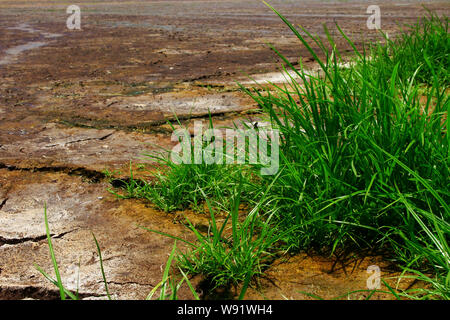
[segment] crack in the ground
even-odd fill
[[[199,83],[195,83],[191,85],[194,87],[201,88],[205,88],[214,90],[214,92],[221,93],[228,92],[226,93],[233,92],[241,92],[242,89],[238,87],[230,87],[230,85],[224,84],[215,84]]]
[[[0,211],[2,209],[8,200],[8,198],[5,198],[0,204]]]
[[[106,139],[114,134],[114,132],[110,133],[98,138],[92,138],[80,139],[72,141],[70,141],[60,144],[55,144],[44,146],[47,148],[58,146],[65,146],[69,144],[77,143],[81,142],[94,140],[98,140],[102,141]]]
[[[40,236],[33,237],[13,238],[5,238],[1,236],[0,237],[0,247],[4,245],[12,245],[21,244],[27,242],[38,242],[43,240],[46,239],[46,235],[42,235]]]
[[[133,284],[136,285],[141,286],[145,286],[154,287],[154,285],[150,283],[141,283],[133,281],[126,281],[122,282],[114,281],[107,281],[108,284],[121,285]],[[104,283],[104,281],[97,281],[97,283]]]
[[[96,183],[100,182],[106,177],[104,173],[94,170],[81,167],[59,166],[30,167],[19,167],[14,165],[10,165],[0,162],[0,169],[6,169],[10,171],[23,171],[36,172],[65,173],[69,175],[75,176],[79,176],[83,177],[87,179],[92,183]]]
[[[150,134],[161,133],[170,135],[173,131],[171,129],[161,128],[161,126],[166,124],[169,122],[179,121],[182,123],[194,119],[207,119],[217,117],[225,117],[231,115],[248,114],[251,110],[260,108],[255,106],[254,108],[250,108],[247,110],[233,110],[214,113],[204,113],[196,115],[181,115],[176,118],[168,117],[164,119],[129,125],[124,125],[109,123],[95,123],[95,120],[87,118],[78,117],[77,119],[65,120],[60,120],[56,122],[69,127],[74,127],[94,129],[113,129],[118,131],[133,132],[139,131],[137,132],[144,134]],[[88,124],[93,122],[95,124]]]
[[[4,245],[13,245],[22,244],[28,242],[38,242],[43,240],[47,238],[47,235],[41,235],[39,236],[32,237],[12,238],[5,238],[1,236],[0,237],[0,247]],[[51,238],[56,239],[62,238],[64,236],[74,231],[78,230],[78,228],[71,230],[57,234],[50,234]]]

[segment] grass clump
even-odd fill
[[[144,184],[145,192],[144,197],[149,200],[159,208],[167,212],[189,208],[202,212],[204,211],[204,196],[208,197],[212,202],[221,206],[230,206],[230,200],[233,188],[238,182],[239,176],[242,175],[246,179],[250,179],[247,172],[242,172],[242,168],[233,165],[211,164],[205,164],[204,162],[200,164],[176,164],[164,158],[158,158],[159,163],[164,165],[164,173],[156,173],[154,182]],[[250,197],[250,191],[245,194]]]
[[[440,82],[432,64],[427,66],[434,75],[434,83],[419,93],[417,80],[412,74],[408,84],[404,85],[399,77],[399,62],[388,77],[383,60],[374,55],[370,61],[364,52],[359,52],[351,40],[343,34],[355,51],[357,67],[354,72],[344,71],[332,38],[329,42],[333,50],[329,51],[321,40],[307,33],[314,42],[318,43],[327,59],[322,62],[305,39],[285,18],[280,16],[320,64],[321,75],[312,76],[302,68],[297,70],[275,49],[288,68],[294,71],[300,80],[292,78],[288,85],[271,90],[251,92],[243,87],[269,115],[273,126],[280,130],[280,167],[282,171],[271,190],[271,210],[277,212],[278,219],[287,227],[298,225],[297,230],[285,239],[290,248],[297,249],[308,247],[327,250],[364,248],[376,245],[383,248],[387,235],[380,231],[389,232],[391,226],[405,225],[417,231],[417,224],[412,219],[404,220],[404,205],[399,200],[399,192],[408,196],[408,200],[424,211],[430,207],[443,218],[448,218],[447,209],[441,205],[406,167],[420,177],[426,177],[428,183],[443,199],[448,200],[448,137],[446,127],[446,114],[449,103],[448,88]],[[271,177],[260,177],[268,183],[273,183]],[[402,47],[401,42],[396,47],[390,46],[393,52]],[[435,20],[425,20],[431,24]]]
[[[351,69],[343,68],[343,61],[332,37],[325,26],[328,43],[302,29],[304,36],[287,20],[272,8],[293,32],[320,66],[320,72],[313,75],[303,69],[301,61],[297,70],[277,49],[272,48],[282,60],[290,80],[286,85],[254,90],[242,89],[253,98],[268,116],[273,127],[280,131],[280,170],[276,176],[262,176],[252,167],[245,183],[239,182],[239,168],[222,165],[176,165],[162,158],[157,160],[170,168],[167,172],[156,176],[155,184],[145,184],[145,193],[133,186],[129,194],[136,191],[166,211],[198,205],[204,198],[227,204],[230,212],[221,228],[217,226],[212,208],[208,200],[211,217],[210,231],[205,236],[188,224],[197,237],[197,244],[190,243],[192,250],[179,256],[178,264],[192,273],[203,273],[217,286],[244,281],[248,284],[249,275],[260,274],[276,244],[279,250],[297,251],[311,249],[328,254],[371,249],[385,255],[430,285],[423,290],[402,292],[405,298],[449,298],[450,269],[448,240],[450,236],[449,181],[449,159],[448,110],[450,106],[448,80],[449,55],[448,18],[431,14],[393,40],[386,37],[384,43],[375,43],[361,50],[336,26],[355,52]],[[260,203],[239,223],[236,202]],[[225,236],[225,226],[230,218],[232,223],[230,236]],[[237,184],[244,198],[237,201],[234,191]],[[310,41],[320,48],[320,52],[313,51]]]
[[[195,235],[197,241],[193,243],[159,231],[143,228],[147,230],[185,242],[191,247],[187,252],[180,252],[176,259],[180,268],[191,274],[202,274],[210,286],[210,290],[220,287],[227,287],[244,282],[240,295],[242,299],[247,287],[254,275],[260,275],[274,257],[273,251],[280,238],[277,230],[270,222],[270,217],[263,222],[260,218],[260,214],[262,202],[257,205],[248,213],[240,216],[240,208],[242,189],[242,178],[238,186],[234,187],[231,197],[232,208],[227,213],[221,225],[217,221],[215,211],[208,198],[204,195],[210,214],[210,225],[206,234],[196,229],[190,221],[186,219],[188,227]]]
[[[111,189],[109,190],[119,198],[136,198],[148,200],[159,209],[168,212],[183,210],[189,208],[199,212],[209,211],[205,208],[205,196],[216,207],[223,207],[230,208],[233,189],[239,185],[242,192],[241,200],[246,203],[254,202],[262,192],[258,186],[258,178],[249,165],[207,163],[203,157],[199,163],[195,163],[194,154],[190,155],[190,163],[175,163],[171,158],[171,150],[166,150],[157,154],[143,154],[147,158],[156,165],[151,165],[152,171],[152,177],[151,182],[135,178],[130,163],[130,175],[128,179],[119,180],[121,192]],[[214,152],[219,152],[225,161],[226,154],[225,150],[220,151],[217,147]],[[214,143],[214,139],[210,141],[203,141],[203,149],[209,143]],[[211,117],[208,129],[213,129]]]
[[[287,234],[284,240],[290,249],[314,248],[323,252],[350,251],[369,248],[384,252],[398,263],[412,270],[429,271],[437,276],[434,280],[417,271],[421,278],[432,284],[431,293],[448,298],[449,282],[449,227],[450,211],[447,204],[449,199],[449,142],[447,113],[450,106],[448,92],[448,37],[447,32],[448,18],[432,16],[423,20],[400,38],[385,44],[373,44],[369,51],[359,51],[351,40],[336,26],[355,51],[354,69],[347,70],[342,67],[342,60],[326,28],[330,49],[318,38],[303,30],[312,41],[318,44],[326,58],[322,61],[295,27],[274,10],[308,49],[322,68],[317,76],[311,75],[302,68],[298,70],[278,51],[273,49],[300,80],[291,77],[291,81],[284,87],[273,85],[277,89],[254,93],[244,88],[270,116],[272,125],[280,130],[281,140],[280,151],[281,173],[275,182],[268,178],[266,183],[274,183],[270,196],[271,209],[283,229],[296,225],[295,231]],[[429,34],[431,29],[437,31],[436,38]],[[408,54],[416,50],[413,60]],[[436,40],[442,36],[439,46]]]
[[[230,207],[233,188],[239,183],[239,179],[243,179],[243,196],[246,202],[250,202],[255,198],[258,191],[254,186],[255,184],[252,177],[252,172],[247,169],[233,165],[211,164],[202,163],[200,164],[175,164],[169,159],[159,156],[147,155],[153,159],[157,159],[157,170],[154,174],[151,181],[147,181],[140,178],[135,178],[132,170],[130,167],[130,178],[119,180],[121,192],[110,188],[110,192],[114,194],[119,198],[124,199],[135,198],[148,200],[159,209],[167,212],[171,212],[190,208],[198,212],[204,212],[205,196],[213,203],[215,207]]]

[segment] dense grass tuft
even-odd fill
[[[231,208],[221,223],[217,220],[215,210],[204,193],[211,219],[210,225],[206,234],[196,229],[194,225],[187,219],[187,226],[195,235],[197,239],[196,243],[187,242],[191,248],[187,253],[181,252],[177,258],[178,266],[192,274],[203,274],[211,287],[210,290],[220,287],[226,287],[244,282],[241,297],[245,294],[246,289],[253,276],[262,274],[263,269],[270,263],[274,256],[273,252],[280,237],[278,230],[270,222],[270,217],[263,222],[260,218],[261,205],[265,202],[263,200],[244,216],[240,215],[240,209],[242,189],[242,177],[238,185],[232,189],[231,202]],[[186,242],[182,239],[156,230],[150,230],[144,227],[144,229],[170,237],[176,240]]]
[[[448,218],[448,208],[429,192],[429,188],[418,182],[420,177],[426,179],[428,186],[447,202],[449,193],[448,140],[446,125],[446,114],[449,103],[447,86],[441,83],[432,65],[427,66],[434,75],[431,85],[419,88],[420,83],[412,74],[407,85],[399,77],[399,61],[391,71],[383,67],[386,61],[375,53],[385,48],[380,44],[373,48],[370,54],[357,51],[353,43],[343,34],[355,50],[355,68],[349,71],[343,68],[337,51],[328,51],[320,39],[311,36],[311,40],[319,43],[327,60],[318,62],[322,69],[320,75],[312,76],[302,68],[297,71],[279,52],[274,49],[302,81],[291,79],[288,85],[264,92],[253,93],[244,88],[269,115],[273,126],[280,130],[281,136],[280,157],[282,171],[272,189],[270,202],[280,221],[286,226],[299,225],[298,229],[285,239],[290,248],[299,249],[310,247],[332,249],[340,248],[351,249],[373,246],[383,247],[392,226],[407,225],[411,233],[419,227],[412,217],[405,220],[405,205],[400,201],[399,194],[404,194],[411,203],[423,210],[431,209],[442,219]],[[288,21],[281,17],[314,55],[318,57],[306,40]],[[389,51],[396,52],[397,48],[405,49],[399,41],[396,46],[391,42]],[[429,24],[437,24],[441,20],[424,20]],[[273,183],[269,177],[265,183]]]

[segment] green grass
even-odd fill
[[[407,224],[414,230],[416,223],[411,219],[404,221],[404,205],[399,200],[398,191],[404,194],[420,208],[427,209],[429,204],[442,219],[448,217],[448,208],[431,195],[428,189],[418,182],[418,178],[399,165],[398,160],[420,177],[426,177],[429,184],[443,199],[448,200],[448,137],[445,126],[445,116],[449,103],[446,86],[435,76],[433,84],[419,91],[418,82],[413,77],[406,86],[398,77],[398,65],[391,72],[384,68],[384,59],[378,60],[375,54],[369,63],[366,54],[355,51],[357,68],[352,72],[342,72],[338,52],[325,51],[326,46],[318,39],[311,36],[311,40],[319,43],[328,59],[320,62],[322,76],[311,76],[302,68],[298,71],[278,52],[288,67],[296,72],[301,79],[301,83],[293,79],[287,86],[277,88],[276,92],[270,91],[252,93],[244,88],[270,116],[272,124],[281,131],[280,158],[282,171],[271,191],[273,210],[278,212],[278,217],[286,226],[299,225],[299,230],[285,238],[288,246],[294,249],[314,248],[319,249],[352,249],[377,245],[383,248],[385,236],[379,230],[389,231],[389,227]],[[318,56],[295,28],[286,20],[288,25],[316,58]],[[271,183],[271,178],[260,177]]]
[[[218,287],[227,287],[231,285],[237,285],[243,282],[244,284],[241,290],[240,299],[244,296],[247,286],[255,275],[261,275],[264,269],[272,260],[274,256],[273,251],[281,236],[270,222],[270,217],[262,221],[260,217],[261,205],[265,202],[262,201],[243,217],[239,215],[242,190],[242,178],[239,185],[234,188],[231,197],[232,205],[221,225],[216,219],[215,211],[205,193],[204,195],[210,214],[210,225],[208,230],[205,234],[195,228],[193,224],[186,218],[188,228],[195,234],[197,242],[193,243],[169,234],[155,230],[145,229],[187,243],[191,249],[186,252],[180,252],[177,258],[178,266],[191,274],[202,274],[210,285],[212,290]]]
[[[74,300],[78,299],[78,296],[69,291],[64,288],[61,278],[57,261],[55,256],[51,239],[50,229],[49,228],[47,216],[47,209],[45,204],[44,212],[45,228],[46,230],[47,240],[52,261],[56,278],[56,280],[51,277],[41,268],[35,264],[36,269],[45,277],[51,282],[59,288],[61,300],[65,300],[67,295]]]
[[[448,36],[448,21],[447,17],[440,18],[434,13],[428,10],[428,15],[419,20],[417,24],[406,26],[400,36],[394,39],[386,38],[386,44],[383,46],[374,46],[372,54],[376,55],[375,66],[382,64],[387,74],[392,74],[394,69],[398,64],[398,74],[402,82],[407,83],[418,68],[420,68],[415,76],[418,82],[432,85],[436,75],[440,84],[447,86],[450,84],[450,74],[448,68],[450,64],[450,39]],[[430,68],[430,62],[434,68]]]
[[[355,50],[354,69],[343,70],[339,55],[330,36],[328,46],[335,50],[329,51],[321,40],[308,34],[309,40],[318,44],[327,59],[319,62],[322,75],[310,76],[302,68],[298,71],[277,51],[287,67],[295,71],[302,81],[291,80],[287,86],[277,87],[276,92],[270,91],[253,93],[244,88],[270,116],[272,124],[280,130],[282,137],[280,151],[283,171],[273,186],[271,203],[280,223],[287,228],[297,224],[296,230],[285,238],[286,245],[292,250],[311,248],[328,253],[336,251],[350,251],[368,248],[381,249],[399,265],[408,266],[408,270],[426,270],[437,276],[432,280],[417,271],[421,278],[432,284],[436,296],[448,298],[449,282],[449,248],[447,243],[450,235],[449,220],[449,143],[447,114],[450,106],[448,92],[448,17],[438,18],[432,15],[394,41],[384,44],[372,44],[370,50],[360,52],[346,35],[341,34]],[[306,40],[285,18],[280,16],[317,60],[317,55]],[[436,45],[438,37],[443,46]],[[436,30],[436,37],[429,30]]]
[[[114,194],[119,198],[124,199],[134,198],[141,199],[145,199],[152,203],[156,208],[166,212],[171,212],[190,208],[199,212],[204,212],[204,193],[217,207],[229,207],[233,187],[238,184],[240,175],[246,181],[245,186],[246,190],[245,194],[246,202],[250,201],[256,197],[254,185],[250,172],[235,165],[205,164],[175,164],[166,158],[157,156],[158,171],[155,173],[152,182],[134,178],[134,173],[130,167],[130,177],[119,181],[122,186],[118,189],[110,189],[110,192]]]
[[[201,206],[206,199],[211,216],[210,231],[204,236],[188,222],[188,227],[197,237],[197,243],[190,243],[191,250],[176,257],[179,267],[192,273],[202,273],[217,286],[245,281],[245,288],[252,275],[260,275],[275,252],[311,250],[329,255],[369,250],[383,254],[405,270],[404,278],[413,275],[428,284],[426,288],[395,293],[397,298],[422,299],[448,299],[450,282],[449,261],[450,212],[448,202],[450,194],[448,115],[449,103],[449,55],[448,18],[431,14],[407,29],[396,39],[385,38],[383,43],[374,43],[359,50],[349,37],[337,26],[342,36],[354,50],[351,68],[344,68],[342,58],[326,27],[327,42],[310,34],[300,26],[301,32],[272,8],[293,32],[318,63],[321,70],[315,76],[304,70],[301,61],[297,70],[276,48],[272,48],[284,63],[284,68],[294,71],[298,78],[291,77],[287,84],[266,89],[260,86],[255,90],[240,87],[255,100],[268,117],[273,127],[280,131],[280,172],[275,176],[261,176],[257,167],[246,166],[240,173],[240,167],[223,165],[177,165],[163,157],[156,160],[168,170],[157,175],[154,182],[137,182],[131,178],[125,185],[126,197],[146,198],[162,210],[169,211]],[[213,206],[228,210],[228,217],[221,227],[216,224]],[[238,222],[238,208],[235,203],[245,202],[251,210],[242,222]],[[230,218],[232,226],[228,237],[223,233]],[[312,42],[319,48],[319,52],[312,50]]]
[[[170,271],[177,247],[176,246],[176,240],[164,270],[162,279],[151,291],[146,298],[146,300],[151,300],[153,296],[154,296],[158,289],[160,289],[159,296],[158,300],[178,300],[178,292],[184,282],[186,282],[195,300],[200,300],[199,296],[188,278],[185,272],[180,268],[178,268],[182,276],[181,280],[177,281],[174,274],[170,275]]]
[[[68,296],[72,300],[79,300],[78,287],[76,293],[74,293],[64,287],[60,273],[58,264],[54,250],[52,242],[50,228],[48,222],[46,204],[44,210],[44,219],[47,238],[48,245],[50,254],[54,269],[56,280],[46,272],[39,266],[35,263],[35,268],[50,282],[59,288],[61,300],[66,300]],[[94,234],[92,234],[96,245],[100,261],[100,266],[106,293],[107,298],[112,301],[112,299],[109,293],[108,286],[103,266],[103,261],[101,253],[100,247]]]
[[[208,164],[203,161],[199,164],[175,164],[168,155],[170,151],[165,150],[157,154],[144,154],[149,160],[154,161],[156,165],[151,166],[154,172],[152,181],[146,181],[142,179],[136,179],[130,165],[130,177],[119,181],[121,185],[120,190],[110,189],[113,194],[122,199],[133,198],[149,200],[157,208],[166,212],[171,212],[190,208],[199,212],[205,212],[205,195],[215,208],[230,208],[233,189],[241,182],[240,187],[242,191],[242,200],[247,203],[252,203],[259,197],[262,191],[259,187],[254,187],[258,179],[249,166],[218,164]]]

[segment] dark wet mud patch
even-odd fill
[[[94,170],[90,170],[83,168],[77,168],[61,166],[47,167],[20,167],[12,165],[8,165],[0,162],[0,169],[6,169],[10,171],[23,171],[34,172],[57,173],[64,173],[71,176],[80,176],[86,181],[93,183],[97,183],[101,181],[105,178],[105,174],[103,172],[99,172]],[[0,205],[0,209],[5,204]]]

